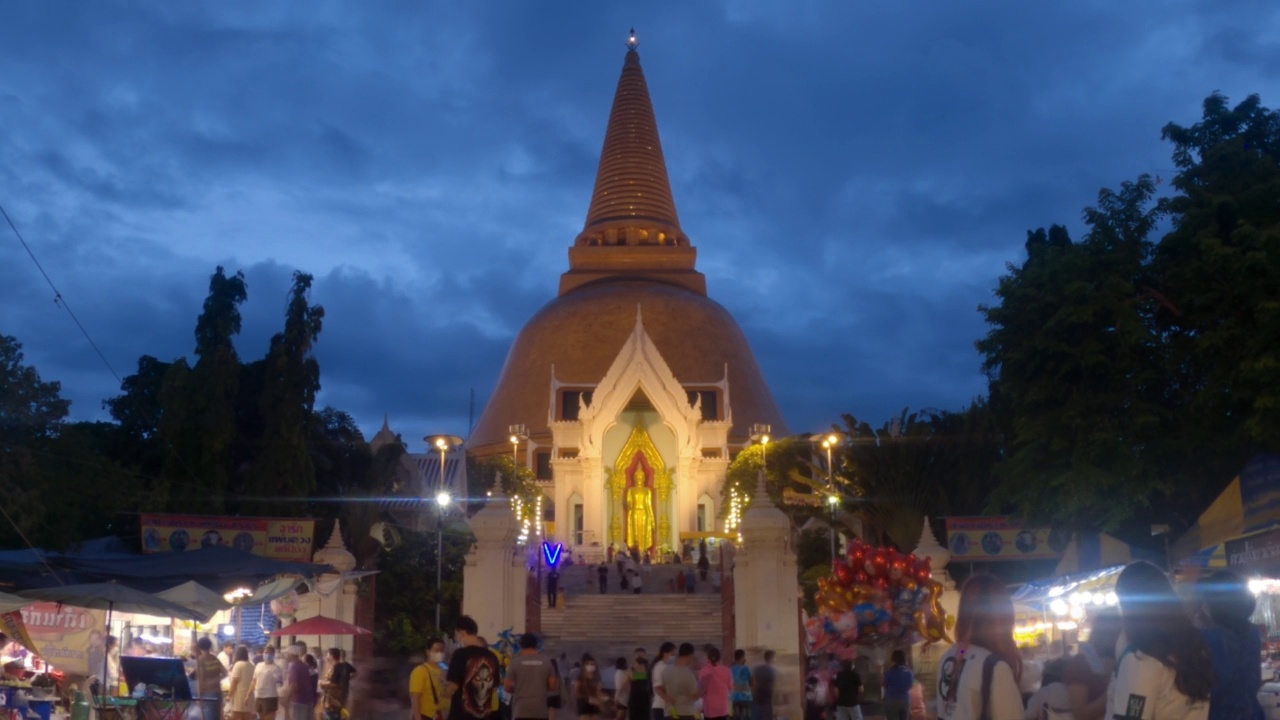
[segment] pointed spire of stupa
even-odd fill
[[[669,245],[686,246],[690,243],[681,229],[669,181],[655,116],[637,48],[638,42],[633,28],[627,43],[628,48],[617,87],[607,128],[595,185],[584,228],[577,240],[576,245]]]
[[[637,49],[638,42],[633,29],[628,37],[626,54],[609,118],[592,198],[583,229],[569,250],[570,270],[562,276],[560,291],[562,295],[584,285],[607,279],[650,280],[679,286],[706,296],[705,277],[696,270],[696,250],[680,227],[649,92]]]

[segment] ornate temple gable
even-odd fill
[[[598,458],[605,434],[638,391],[643,391],[663,420],[675,432],[678,452],[683,456],[697,452],[697,433],[702,415],[689,403],[685,388],[672,372],[644,328],[642,306],[637,304],[636,323],[630,336],[619,352],[611,366],[594,390],[591,404],[580,413],[583,453]]]

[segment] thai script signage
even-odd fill
[[[106,611],[90,610],[46,602],[36,602],[10,614],[20,616],[26,639],[31,643],[29,648],[48,663],[69,674],[78,675],[101,674],[105,657]]]
[[[946,521],[947,544],[952,554],[952,560],[965,562],[1052,559],[1060,557],[1070,540],[1070,534],[1053,532],[1047,527],[1027,526],[1021,520],[1005,517],[948,517]]]
[[[273,559],[310,562],[312,557],[315,528],[315,519],[299,519],[215,516],[142,514],[143,551],[147,553],[190,551],[204,547],[229,546]]]
[[[1252,571],[1266,571],[1280,566],[1280,529],[1276,529],[1225,542],[1225,551],[1228,567]]]

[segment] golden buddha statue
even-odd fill
[[[652,500],[652,489],[646,484],[646,476],[643,469],[637,468],[633,480],[633,485],[626,490],[626,525],[627,529],[626,541],[628,546],[645,551],[653,545],[655,522]]]

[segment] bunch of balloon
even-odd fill
[[[816,598],[819,614],[810,619],[819,631],[816,641],[825,640],[828,646],[846,643],[864,647],[900,646],[921,642],[952,641],[947,632],[947,619],[941,604],[942,584],[933,579],[929,559],[887,548],[865,545],[860,540],[851,541],[845,558],[837,561],[830,577],[820,579]],[[814,642],[815,634],[811,628],[811,651],[824,652],[820,642]],[[837,641],[831,638],[833,631],[839,634]]]

